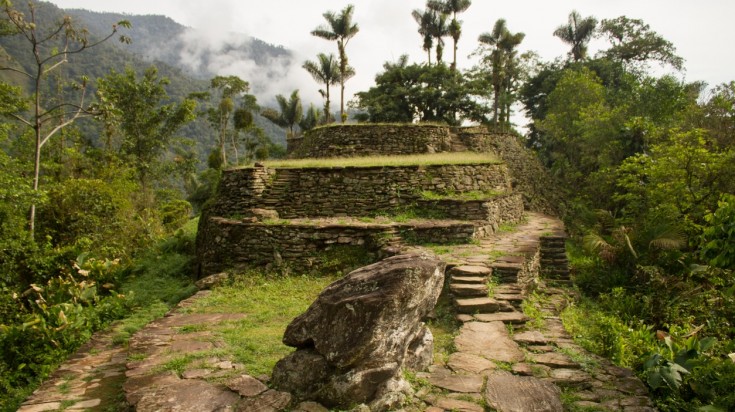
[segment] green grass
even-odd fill
[[[544,298],[540,295],[534,292],[521,302],[521,307],[524,314],[530,318],[529,325],[536,329],[545,329],[544,315],[541,308]]]
[[[226,344],[218,349],[221,357],[244,365],[247,372],[252,375],[270,374],[275,363],[293,350],[281,342],[286,326],[297,316],[305,311],[323,289],[337,278],[333,277],[294,276],[290,277],[267,276],[257,273],[248,273],[237,276],[233,284],[216,288],[207,296],[199,300],[187,310],[193,313],[246,313],[246,317],[240,320],[213,325],[209,325],[208,329]],[[192,359],[184,357],[168,367],[177,370],[190,363]]]
[[[422,199],[427,200],[449,200],[470,201],[487,200],[496,197],[505,193],[500,191],[492,190],[481,191],[479,190],[474,190],[476,191],[460,192],[437,193],[432,191],[422,191],[420,194]]]
[[[431,331],[434,338],[434,360],[437,364],[446,362],[449,356],[456,351],[454,340],[458,333],[461,323],[456,319],[454,310],[447,293],[443,293],[439,299],[435,307],[434,312],[435,317],[427,322],[427,324]]]
[[[273,160],[263,162],[267,167],[276,168],[318,168],[341,167],[364,167],[387,166],[418,166],[441,165],[482,164],[495,164],[502,163],[495,155],[487,153],[463,153],[443,153],[395,156],[380,156],[349,158],[321,158],[299,159]]]

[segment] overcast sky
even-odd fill
[[[348,44],[347,53],[358,74],[347,85],[347,94],[367,89],[373,84],[375,74],[380,72],[385,61],[394,61],[403,54],[409,54],[412,62],[422,62],[426,59],[416,24],[410,15],[412,10],[425,8],[425,0],[259,0],[51,0],[60,7],[139,14],[160,14],[168,16],[181,24],[203,30],[212,42],[225,38],[228,32],[239,32],[295,51],[298,62],[314,58],[318,52],[336,53],[336,44],[310,36],[310,31],[325,22],[322,14],[329,10],[337,12],[350,3],[355,5],[354,20],[361,30]],[[467,56],[476,48],[479,34],[490,31],[497,18],[505,18],[511,32],[524,32],[527,36],[519,49],[536,51],[546,61],[566,54],[568,47],[552,35],[555,28],[565,23],[571,10],[575,9],[583,16],[593,16],[599,19],[625,16],[644,20],[654,30],[674,44],[679,55],[685,59],[685,71],[675,75],[688,81],[703,80],[712,86],[735,79],[735,23],[735,0],[514,0],[506,1],[474,0],[469,10],[459,16],[464,23],[458,51],[459,68],[470,68],[475,61]],[[301,88],[303,97],[317,99],[317,86],[298,64],[289,78],[275,90],[285,94],[296,88]],[[451,45],[445,51],[445,60],[451,60]],[[220,73],[240,75],[248,80],[247,73]]]

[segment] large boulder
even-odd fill
[[[279,362],[274,369],[272,379],[275,387],[290,392],[299,400],[315,400],[327,406],[345,408],[353,404],[369,403],[372,410],[386,410],[401,400],[391,388],[408,388],[400,374],[401,368],[424,369],[430,365],[433,348],[433,337],[422,321],[433,309],[443,286],[445,264],[435,258],[423,255],[399,255],[354,271],[327,287],[305,313],[296,318],[287,328],[282,342],[299,349]]]

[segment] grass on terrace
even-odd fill
[[[363,167],[386,166],[411,166],[481,164],[497,164],[502,162],[497,157],[489,153],[450,152],[444,153],[396,156],[353,157],[349,158],[321,158],[271,160],[262,162],[268,167],[277,168],[311,168],[334,167]]]

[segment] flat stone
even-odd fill
[[[456,299],[457,312],[469,314],[487,312],[496,312],[500,307],[499,302],[493,299],[485,297],[480,298]]]
[[[241,375],[229,380],[226,384],[227,387],[245,397],[250,397],[255,396],[266,391],[268,387],[258,380],[248,375]]]
[[[467,401],[443,397],[439,397],[433,402],[434,406],[438,407],[445,411],[468,412],[484,412],[484,408],[478,404]]]
[[[455,352],[449,356],[447,364],[453,371],[460,373],[462,372],[476,374],[481,374],[493,370],[497,367],[495,363],[479,356],[464,352]]]
[[[210,411],[232,407],[238,402],[240,396],[228,390],[223,389],[201,380],[182,380],[174,384],[162,387],[153,387],[145,390],[143,395],[134,407],[137,412],[151,412],[164,410],[182,412],[189,412]]]
[[[612,375],[619,378],[632,377],[634,374],[632,370],[614,365],[609,365],[604,368],[606,372],[607,372]]]
[[[591,401],[596,402],[600,400],[601,399],[599,395],[593,392],[589,391],[580,391],[574,393],[575,397],[581,400],[586,401]]]
[[[101,399],[90,399],[86,400],[74,403],[73,405],[65,409],[68,410],[82,410],[95,407],[100,405],[101,403]]]
[[[274,390],[269,390],[255,397],[246,398],[237,405],[236,412],[248,412],[252,411],[265,412],[278,412],[286,408],[291,401],[291,394]]]
[[[499,300],[503,300],[511,302],[521,302],[525,299],[524,298],[521,294],[517,294],[499,293],[495,292],[497,293],[494,293],[493,298]]]
[[[448,273],[452,276],[489,276],[492,272],[490,268],[484,266],[474,265],[463,265],[452,268]]]
[[[526,349],[532,352],[540,353],[547,352],[551,352],[555,350],[554,346],[548,345],[527,345]]]
[[[544,345],[549,341],[540,332],[536,331],[526,331],[522,332],[514,333],[513,340],[519,343],[530,345],[534,345],[536,344],[540,345]]]
[[[495,293],[508,294],[518,294],[522,293],[522,288],[518,286],[514,285],[510,285],[506,284],[507,285],[499,285],[494,288]]]
[[[177,384],[181,380],[174,371],[161,374],[148,374],[130,377],[128,377],[123,385],[123,389],[126,395],[126,399],[129,404],[136,405],[146,392],[147,389],[156,386],[160,387]]]
[[[296,408],[291,411],[293,412],[330,412],[327,408],[320,404],[316,402],[307,401],[299,403]]]
[[[638,378],[634,377],[629,377],[617,380],[616,389],[623,392],[634,395],[643,396],[648,395],[648,389]]]
[[[521,363],[517,363],[512,365],[512,370],[514,374],[524,376],[533,376],[539,378],[544,378],[549,376],[551,370],[548,366],[535,364]]]
[[[189,353],[210,350],[214,348],[214,344],[212,342],[208,342],[188,340],[173,341],[169,349],[173,352]]]
[[[591,401],[582,400],[580,401],[576,401],[573,405],[580,409],[587,410],[585,409],[598,410],[602,409],[602,405],[599,403]]]
[[[19,408],[17,412],[37,412],[52,411],[60,409],[62,403],[58,402],[47,402],[45,403],[36,404],[28,405],[24,405]]]
[[[468,322],[473,321],[475,320],[473,316],[468,314],[457,314],[456,317],[457,320],[464,323],[464,322]]]
[[[620,405],[624,407],[639,406],[651,406],[651,401],[649,397],[645,396],[636,396],[624,398],[620,400]]]
[[[446,397],[454,399],[464,400],[480,404],[484,401],[484,394],[477,392],[479,393],[450,393],[446,394]]]
[[[487,280],[485,277],[467,276],[451,276],[451,284],[482,284],[482,285],[486,284]]]
[[[454,339],[458,352],[464,352],[476,355],[493,361],[514,362],[523,361],[525,356],[516,343],[509,338],[508,332],[505,326],[502,322],[468,322],[463,325],[458,336]]]
[[[488,293],[488,287],[484,284],[450,284],[450,290],[453,295],[461,297],[487,297]]]
[[[192,370],[187,370],[182,373],[182,378],[185,379],[199,379],[204,377],[212,373],[212,369],[190,369]]]
[[[488,377],[485,394],[485,399],[488,406],[499,412],[563,412],[563,407],[560,397],[560,390],[553,384],[531,377],[523,377],[515,376],[505,372],[496,371]]]
[[[477,314],[473,316],[477,321],[484,322],[494,322],[499,321],[504,323],[517,324],[522,324],[526,322],[530,319],[527,316],[520,312],[498,312],[500,313],[484,314]]]
[[[514,263],[521,263],[525,262],[525,258],[523,256],[511,255],[504,255],[506,256],[501,256],[495,259],[495,262]]]
[[[454,374],[448,375],[441,373],[436,373],[429,376],[429,381],[432,385],[455,392],[469,393],[480,392],[482,389],[484,379],[482,376],[474,375],[464,375]]]
[[[584,387],[589,388],[591,385],[592,377],[586,372],[576,369],[570,369],[560,368],[558,369],[552,369],[550,373],[550,377],[555,384],[566,387]]]
[[[567,355],[561,353],[555,352],[546,352],[548,353],[534,354],[531,355],[531,359],[536,363],[545,365],[549,366],[553,368],[571,368],[578,369],[580,366],[569,358]]]

